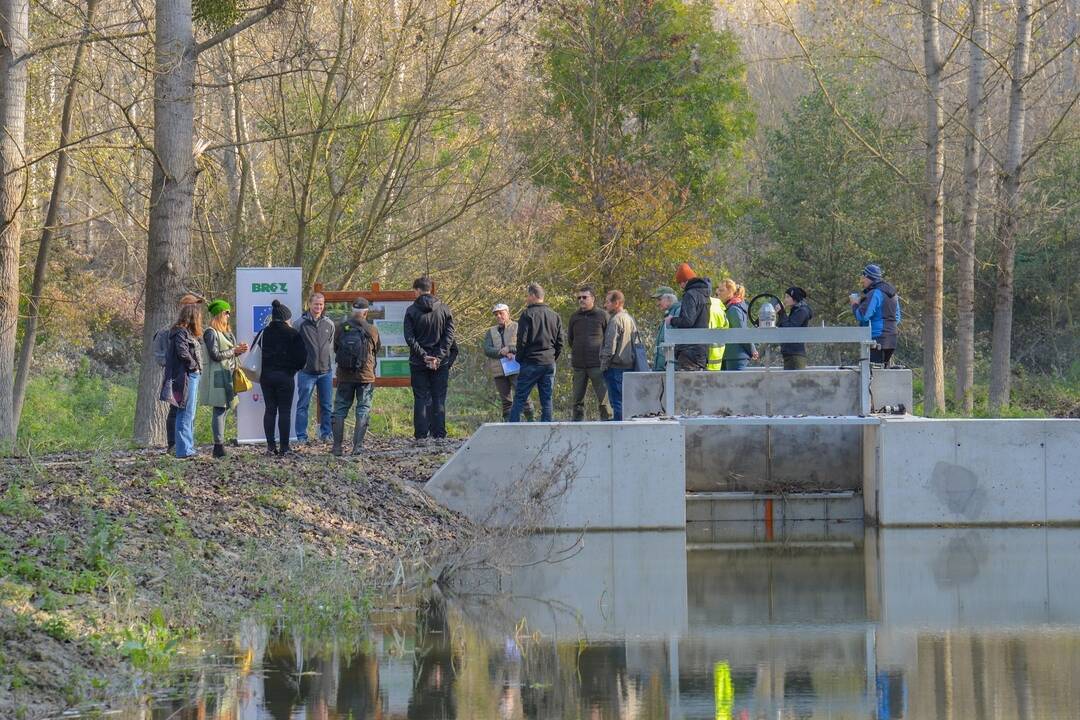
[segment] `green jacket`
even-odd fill
[[[653,369],[654,371],[661,372],[665,370],[666,364],[666,360],[664,354],[664,348],[660,345],[664,341],[666,325],[664,321],[666,318],[678,315],[681,308],[681,302],[675,302],[667,311],[661,320],[656,334]]]
[[[214,407],[232,407],[236,399],[233,382],[233,370],[238,366],[235,351],[236,340],[232,333],[223,333],[213,328],[206,328],[203,337],[203,372],[199,387],[199,404]]]
[[[729,324],[724,303],[717,297],[710,298],[709,319],[709,329],[727,329]],[[718,371],[722,369],[722,363],[725,345],[713,345],[709,347],[707,370],[712,371]]]
[[[516,353],[516,344],[518,327],[516,322],[511,321],[503,328],[501,334],[498,324],[488,328],[484,336],[483,349],[486,358],[485,365],[490,377],[496,378],[505,376],[502,365],[500,352],[504,346],[512,353]]]

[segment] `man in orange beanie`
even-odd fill
[[[678,315],[667,318],[666,322],[672,327],[680,329],[707,329],[709,325],[710,306],[712,291],[710,281],[706,278],[699,278],[688,263],[681,263],[676,272],[675,280],[683,290],[682,305]],[[706,370],[708,361],[709,345],[681,345],[676,347],[676,361],[678,370]]]

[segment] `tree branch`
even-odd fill
[[[284,0],[273,0],[267,5],[253,13],[243,20],[205,40],[195,45],[193,53],[196,57],[203,52],[210,49],[249,28],[268,17],[276,11],[284,7]]]

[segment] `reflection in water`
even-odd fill
[[[521,568],[495,579],[464,581],[448,597],[418,602],[415,610],[375,616],[365,638],[344,638],[318,643],[287,633],[268,638],[265,628],[250,622],[240,628],[227,656],[212,657],[177,677],[176,699],[154,702],[152,718],[275,720],[498,718],[754,719],[761,718],[1076,718],[1080,700],[1080,603],[1080,530],[997,529],[993,530],[908,530],[866,534],[865,541],[806,541],[781,544],[711,543],[688,546],[680,534],[601,534],[584,536],[585,548],[557,567]],[[611,597],[613,588],[639,597]],[[147,717],[133,710],[122,717]]]

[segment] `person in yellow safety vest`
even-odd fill
[[[709,311],[709,329],[725,329],[729,328],[729,324],[724,303],[718,297],[711,297]],[[709,347],[707,366],[707,371],[720,371],[722,368],[722,363],[725,345],[713,345]]]

